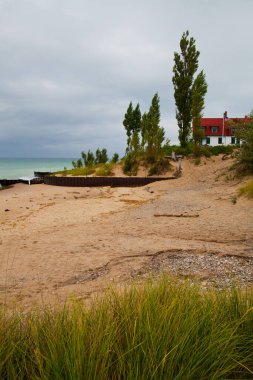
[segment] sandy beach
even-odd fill
[[[199,278],[203,283],[219,280],[226,282],[231,274],[236,280],[251,284],[253,280],[253,231],[252,200],[242,197],[234,201],[238,188],[244,183],[237,179],[231,180],[228,169],[232,163],[231,159],[223,161],[220,156],[202,161],[201,165],[196,166],[188,159],[183,159],[183,176],[175,180],[157,182],[145,187],[135,188],[69,188],[40,185],[31,186],[19,184],[0,192],[0,302],[9,306],[16,305],[23,308],[29,308],[33,305],[42,305],[57,301],[63,302],[72,295],[85,300],[107,288],[112,283],[121,285],[164,271],[178,276]]]

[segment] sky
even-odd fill
[[[179,50],[179,43],[183,32],[187,30],[196,41],[196,47],[200,51],[199,70],[204,70],[208,87],[204,113],[204,117],[221,117],[226,110],[231,117],[243,117],[253,109],[253,30],[252,26],[253,0],[67,0],[0,0],[0,157],[65,157],[78,158],[82,150],[106,147],[110,155],[116,152],[123,156],[127,139],[122,122],[130,100],[135,105],[139,102],[142,113],[148,111],[153,95],[158,91],[161,108],[161,124],[172,143],[177,143],[178,128],[175,117],[175,107],[172,74],[174,52]]]

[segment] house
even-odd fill
[[[240,141],[236,138],[235,133],[235,128],[231,125],[231,121],[239,123],[243,125],[246,122],[250,120],[248,116],[246,116],[243,118],[227,118],[227,112],[225,112],[222,118],[201,118],[201,128],[204,133],[204,137],[201,142],[202,145],[207,145],[211,146],[236,144],[240,144]]]

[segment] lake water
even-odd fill
[[[21,177],[34,177],[34,171],[54,171],[63,170],[65,166],[66,168],[71,169],[72,165],[73,158],[0,158],[0,179],[18,179]]]

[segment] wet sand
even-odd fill
[[[234,202],[237,190],[242,184],[239,180],[231,180],[229,169],[233,160],[224,161],[219,157],[203,161],[201,165],[196,166],[189,160],[183,160],[183,176],[176,180],[157,182],[145,187],[137,188],[67,188],[42,185],[27,185],[19,184],[0,192],[0,302],[9,306],[16,305],[24,308],[58,302],[63,302],[69,297],[73,295],[81,299],[88,299],[94,294],[101,292],[113,283],[123,285],[143,276],[152,273],[154,260],[161,258],[160,264],[174,255],[209,257],[213,254],[219,264],[219,257],[233,256],[248,263],[246,280],[250,282],[253,253],[253,220],[252,211],[253,201],[245,198],[239,198]],[[197,277],[205,279],[214,276],[215,266],[200,268]],[[183,271],[178,269],[178,274],[191,275],[182,260]],[[156,265],[155,270],[162,270],[163,266]],[[172,273],[177,275],[175,267]]]

